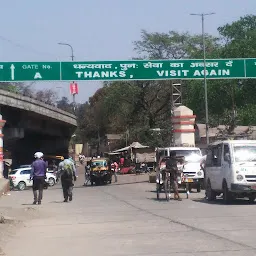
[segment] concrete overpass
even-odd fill
[[[10,152],[14,165],[30,163],[33,159],[34,152],[41,151],[47,154],[68,154],[68,149],[69,141],[77,126],[76,117],[72,114],[59,109],[53,106],[44,103],[29,97],[27,97],[14,93],[9,92],[4,90],[0,90],[0,111],[6,123],[3,129],[4,139],[4,147],[5,155],[9,155]]]

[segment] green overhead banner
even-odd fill
[[[62,81],[95,80],[107,81],[136,80],[156,80],[187,79],[191,80],[204,78],[204,61],[196,59],[194,60],[140,60],[118,61],[104,61],[62,62],[0,62],[0,82],[43,81]],[[245,79],[256,78],[256,59],[214,59],[210,60],[206,59],[206,75],[207,79]]]

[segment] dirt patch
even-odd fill
[[[0,197],[3,195],[7,194],[10,190],[10,182],[8,180],[4,179],[0,179]]]
[[[17,230],[23,227],[25,227],[25,223],[27,219],[28,220],[39,218],[43,216],[43,213],[39,211],[36,207],[29,206],[25,206],[27,207],[22,208],[0,207],[0,256],[5,255],[1,248],[4,244],[16,234]]]

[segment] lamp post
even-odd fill
[[[71,60],[74,61],[74,53],[73,48],[70,44],[64,43],[57,43],[60,45],[69,46],[71,50]]]
[[[216,14],[214,13],[204,13],[196,14],[192,13],[194,14],[189,14],[195,16],[200,16],[202,21],[202,34],[203,50],[204,68],[204,81],[205,99],[205,109],[206,127],[206,138],[207,146],[209,143],[209,123],[208,106],[208,94],[207,87],[206,62],[206,54],[205,37],[205,29],[204,24],[205,16],[208,16]]]
[[[61,42],[57,44],[62,45],[70,47],[71,51],[71,60],[74,61],[74,53],[73,48],[70,44],[66,43],[61,43]],[[75,94],[73,94],[73,99],[74,109],[75,111],[76,107],[75,104],[76,106],[75,101]],[[74,84],[74,81],[73,82]]]

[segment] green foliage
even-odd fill
[[[241,18],[237,21],[218,28],[218,30],[222,38],[224,45],[222,52],[222,56],[229,58],[231,57],[236,58],[242,57],[240,58],[248,58],[255,57],[256,49],[256,15],[248,15]]]
[[[256,93],[256,84],[254,79],[249,80],[244,80],[240,81],[236,80],[212,80],[207,82],[208,86],[208,101],[210,122],[213,127],[220,124],[226,125],[231,130],[237,125],[256,125],[254,115],[256,114],[254,107],[256,103],[255,97]],[[220,58],[251,58],[256,56],[256,16],[250,15],[241,18],[237,21],[218,28],[221,40],[221,44],[216,52],[218,53]],[[197,115],[199,122],[205,122],[204,90],[202,82],[198,82],[189,82],[188,90],[186,92],[186,100],[188,107],[192,108]],[[233,113],[238,112],[238,117]],[[209,53],[207,53],[207,58],[209,58]]]
[[[14,84],[7,82],[1,82],[0,85],[0,89],[3,90],[10,91],[8,92],[18,93],[20,92],[20,88],[21,84]]]
[[[238,119],[240,124],[248,126],[252,126],[256,124],[256,104],[249,104],[240,108],[238,112]]]
[[[170,127],[171,85],[170,81],[128,81],[124,82],[105,82],[103,88],[99,89],[85,104],[81,104],[78,109],[78,133],[81,141],[88,141],[97,146],[106,133],[129,134],[128,143],[135,141],[151,146],[165,146],[170,145]],[[208,102],[210,123],[213,127],[223,123],[227,128],[227,133],[232,133],[236,125],[256,125],[256,87],[255,80],[208,80]],[[165,33],[150,33],[143,30],[139,41],[134,42],[135,50],[138,55],[135,59],[161,59],[202,58],[202,36],[172,31]],[[206,50],[207,58],[223,58],[256,57],[256,16],[250,15],[241,18],[237,21],[218,28],[219,38],[206,34]],[[183,87],[183,103],[193,110],[197,117],[197,122],[205,122],[205,94],[203,81],[182,81]],[[121,143],[125,144],[125,135]]]
[[[69,101],[67,97],[61,97],[63,98],[58,101],[57,102],[57,107],[63,110],[64,111],[66,111],[72,113],[74,112],[74,109],[72,105]]]
[[[22,95],[25,96],[30,97],[43,102],[47,104],[54,105],[56,104],[57,99],[57,95],[55,91],[50,89],[46,90],[35,90],[31,88],[31,85],[27,85],[23,83],[15,83],[4,82],[0,83],[0,89],[8,91],[13,93],[17,93]]]
[[[179,33],[174,31],[170,31],[167,33],[149,33],[142,29],[141,36],[141,40],[134,42],[135,47],[135,51],[137,51],[141,58],[154,59],[177,59],[198,58],[202,58],[202,35],[191,35],[187,33]],[[219,39],[209,35],[206,35],[206,49],[209,54],[213,57],[218,55],[219,43]]]

